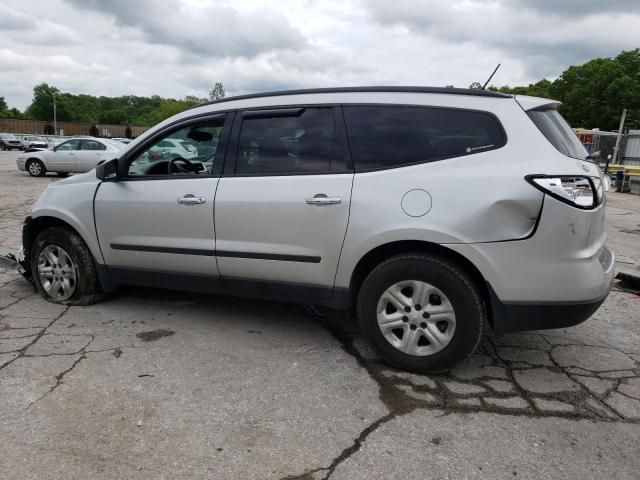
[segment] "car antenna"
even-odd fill
[[[487,85],[491,80],[501,65],[500,62],[493,71],[487,80],[482,87],[482,90],[485,90]]]

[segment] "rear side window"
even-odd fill
[[[486,112],[427,107],[380,106],[345,106],[344,111],[349,143],[356,172],[362,171],[397,167],[483,152],[500,148],[506,144],[506,136],[502,127],[496,117]]]
[[[548,108],[540,110],[530,110],[526,112],[537,127],[554,147],[563,154],[567,156],[579,159],[584,159],[588,156],[587,152],[577,136],[557,110]]]
[[[97,151],[106,150],[106,146],[96,141],[90,140],[83,140],[81,144],[81,149],[84,150],[92,150]]]
[[[239,141],[235,173],[258,175],[323,173],[331,171],[331,164],[336,152],[336,130],[332,108],[305,108],[293,114],[281,116],[277,113],[271,116],[243,119]]]

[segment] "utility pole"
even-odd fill
[[[618,133],[616,140],[614,151],[612,159],[613,163],[616,164],[619,152],[622,134],[627,113],[627,109],[625,108],[622,113]],[[605,173],[606,171],[608,169],[605,169]]]
[[[54,131],[54,135],[57,135],[57,125],[56,106],[56,96],[54,91],[52,95],[53,97],[53,111]]]

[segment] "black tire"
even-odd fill
[[[68,305],[90,305],[101,301],[104,297],[99,282],[92,254],[80,236],[71,230],[59,227],[52,227],[45,230],[38,235],[31,248],[31,269],[37,290],[45,299],[53,303]],[[38,259],[43,249],[51,244],[63,248],[71,258],[76,267],[76,280],[75,290],[72,296],[65,300],[58,300],[49,295],[42,285],[38,273]]]
[[[27,171],[31,176],[40,177],[46,175],[46,169],[44,165],[40,160],[36,159],[29,159],[26,163],[25,167]],[[39,169],[35,167],[39,165]]]
[[[421,373],[438,373],[445,372],[470,355],[477,347],[481,339],[486,319],[486,312],[480,291],[468,273],[456,263],[436,255],[417,253],[394,256],[378,265],[366,278],[358,294],[357,311],[360,328],[367,341],[383,360],[393,366],[405,370]],[[383,294],[391,285],[408,280],[414,280],[429,283],[447,296],[455,314],[455,329],[448,345],[438,352],[427,356],[410,355],[401,351],[392,345],[383,335],[378,324],[377,315],[378,302]]]
[[[69,173],[67,172],[57,172],[57,176],[61,177],[65,177],[69,175]]]

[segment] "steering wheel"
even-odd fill
[[[168,174],[179,173],[186,173],[195,171],[195,167],[194,164],[182,157],[177,156],[170,160],[168,164]],[[185,165],[179,165],[175,162],[180,162]]]

